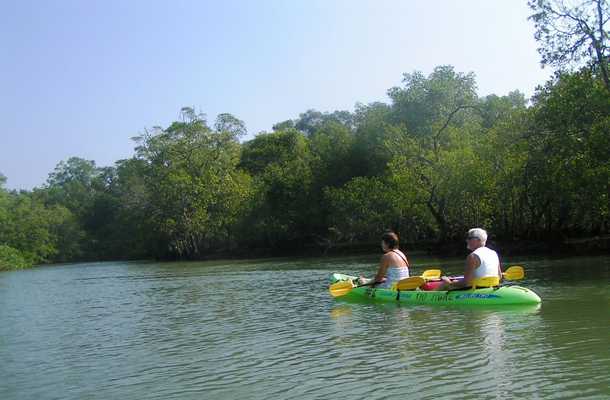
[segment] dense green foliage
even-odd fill
[[[20,251],[6,245],[0,245],[0,271],[9,270],[20,269],[30,267],[32,264],[25,260]]]
[[[0,186],[0,245],[2,249],[0,253],[0,269],[22,268],[38,263],[53,261],[61,261],[74,258],[75,254],[70,251],[73,246],[71,241],[79,236],[80,232],[73,214],[64,206],[57,204],[46,204],[37,198],[36,193],[9,193]]]
[[[398,229],[405,241],[453,242],[460,239],[467,227],[486,226],[498,239],[558,239],[608,234],[610,227],[609,195],[610,169],[610,96],[598,74],[590,69],[560,74],[538,90],[530,105],[518,91],[505,96],[477,97],[475,76],[456,72],[451,66],[439,66],[428,77],[420,73],[405,74],[402,86],[389,89],[390,104],[358,105],[355,112],[321,113],[310,109],[295,121],[285,121],[241,144],[239,138],[246,132],[242,121],[223,113],[211,128],[203,115],[184,108],[182,120],[139,136],[133,158],[116,162],[115,167],[97,168],[94,162],[74,157],[58,165],[43,188],[18,193],[0,189],[0,235],[2,268],[14,268],[35,263],[87,259],[146,258],[200,258],[215,254],[261,254],[311,250],[324,251],[338,244],[375,241],[384,228]]]
[[[585,59],[584,66],[576,71],[559,70],[553,79],[539,88],[530,102],[517,91],[504,96],[477,96],[475,75],[456,72],[451,66],[438,66],[428,77],[419,72],[405,74],[401,86],[388,89],[389,103],[358,104],[354,112],[336,111],[328,114],[309,109],[297,119],[280,122],[269,132],[261,132],[249,141],[239,142],[246,132],[244,123],[230,114],[221,114],[211,127],[204,116],[188,108],[182,109],[182,119],[165,128],[158,127],[137,137],[134,155],[107,168],[96,167],[95,162],[75,157],[59,163],[43,187],[18,193],[4,189],[5,177],[0,174],[0,269],[13,269],[44,262],[138,258],[195,259],[217,254],[251,255],[311,251],[324,252],[335,245],[376,241],[381,231],[390,228],[398,231],[406,242],[448,243],[460,240],[465,230],[476,225],[487,228],[496,239],[550,241],[610,234],[610,92],[608,84],[607,3],[589,0],[570,10],[557,0],[530,0],[544,64],[561,65]],[[604,22],[592,30],[590,21]]]

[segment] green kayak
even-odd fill
[[[405,290],[401,291],[389,289],[373,288],[368,286],[354,287],[345,291],[341,298],[354,300],[359,299],[369,299],[381,302],[396,302],[416,305],[420,304],[467,305],[507,305],[536,304],[541,302],[540,297],[529,289],[520,286],[513,285],[509,286],[503,286],[462,290],[444,291]],[[330,283],[354,281],[358,277],[335,273],[331,275]]]

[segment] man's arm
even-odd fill
[[[480,259],[476,254],[472,253],[466,258],[466,265],[464,275],[464,282],[466,286],[470,286],[472,282],[474,275],[474,270],[480,266]]]

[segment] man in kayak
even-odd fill
[[[466,265],[463,278],[452,279],[444,276],[441,279],[445,282],[435,290],[442,290],[457,289],[465,287],[470,287],[473,279],[487,277],[502,277],[502,273],[499,258],[496,252],[486,247],[487,233],[484,229],[478,228],[473,228],[468,231],[466,242],[468,249],[472,251],[468,256],[466,260]]]
[[[372,283],[373,286],[383,288],[391,288],[393,284],[402,279],[409,277],[409,263],[405,254],[399,250],[399,239],[396,233],[389,231],[382,234],[381,246],[384,253],[381,258],[377,273],[373,280],[362,277],[359,278],[359,283],[362,284]]]

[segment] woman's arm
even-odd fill
[[[384,279],[386,275],[390,260],[389,261],[389,256],[386,252],[381,258],[378,270],[376,275],[374,279],[375,279],[375,283],[381,283]]]

